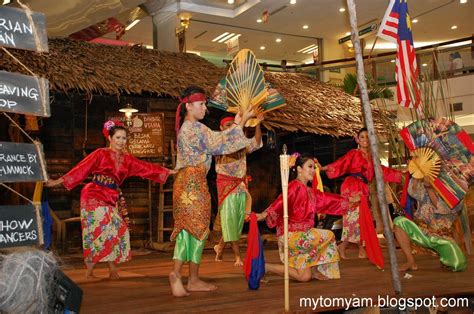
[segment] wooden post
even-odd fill
[[[284,230],[284,306],[285,312],[289,312],[289,275],[288,252],[288,190],[289,168],[289,157],[287,151],[286,144],[283,147],[283,153],[280,157],[281,182],[282,184],[283,208]]]
[[[363,58],[358,33],[356,11],[354,0],[347,0],[347,3],[352,31],[352,41],[354,46],[357,72],[358,83],[359,87],[365,115],[365,120],[368,131],[370,146],[373,160],[379,205],[381,209],[385,235],[388,243],[388,248],[389,252],[393,287],[398,296],[402,293],[401,281],[400,281],[396,257],[395,250],[394,240],[388,217],[388,207],[386,202],[384,182],[378,151],[378,142],[375,132],[371,108],[368,96],[367,86],[365,79]]]

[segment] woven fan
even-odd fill
[[[407,168],[414,178],[418,179],[422,179],[425,177],[429,177],[433,182],[439,174],[441,166],[441,161],[439,157],[433,149],[427,147],[419,148],[412,152],[412,156],[413,156]]]
[[[242,49],[236,56],[231,63],[230,68],[226,76],[226,85],[225,87],[227,99],[228,111],[235,113],[239,111],[243,112],[250,107],[254,107],[255,112],[259,113],[264,111],[261,105],[267,99],[268,93],[265,83],[263,72],[259,65],[253,52],[248,49]]]
[[[463,199],[469,189],[469,183],[474,175],[471,159],[474,149],[474,145],[468,134],[454,122],[445,118],[434,119],[430,118],[415,121],[400,131],[400,135],[408,148],[414,157],[414,161],[409,163],[409,169],[410,173],[415,174],[421,178],[429,174],[432,180],[432,185],[438,193],[450,208],[463,208],[461,207],[456,207]],[[435,157],[422,149],[428,149],[436,153]],[[435,175],[429,173],[428,168],[439,173]],[[435,165],[431,165],[433,158],[440,161],[433,161]],[[435,167],[439,164],[439,168]]]

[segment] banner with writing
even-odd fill
[[[31,144],[6,142],[0,142],[0,182],[26,182],[47,181],[46,165],[43,153],[43,149],[40,143]]]
[[[29,50],[40,52],[48,52],[48,45],[45,21],[45,17],[43,13],[29,11],[6,6],[0,6],[0,46]]]
[[[10,112],[45,117],[50,117],[49,94],[49,87],[48,80],[38,77],[0,71],[0,111]]]
[[[0,206],[0,248],[15,247],[24,246],[39,245],[43,244],[41,226],[39,222],[41,223],[39,212],[39,205],[22,205],[20,206]]]
[[[148,113],[146,114],[134,114],[132,118],[131,125],[127,127],[128,131],[127,147],[129,152],[136,157],[159,157],[164,155],[164,113]],[[115,114],[108,114],[108,120],[119,120],[125,123],[124,115],[118,116]]]

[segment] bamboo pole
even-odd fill
[[[388,217],[388,208],[385,195],[384,181],[378,151],[378,142],[375,132],[371,108],[369,100],[364,71],[364,66],[358,32],[357,25],[356,9],[354,0],[347,0],[347,3],[352,31],[352,41],[354,46],[357,71],[357,76],[365,117],[366,126],[368,131],[370,146],[373,160],[379,205],[381,209],[385,236],[387,240],[389,252],[393,287],[398,296],[402,293],[401,281],[400,280],[395,252],[394,240]]]
[[[287,153],[287,149],[285,144],[283,147],[283,153],[280,157],[280,161],[281,181],[282,185],[283,207],[284,233],[284,294],[285,298],[284,305],[285,312],[289,312],[289,275],[288,252],[288,191],[289,169],[289,156]]]

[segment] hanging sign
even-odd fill
[[[366,37],[371,34],[376,32],[378,28],[378,21],[377,23],[376,21],[371,24],[359,30],[359,38],[363,38]],[[351,40],[351,35],[348,35],[338,40],[339,44],[342,44],[346,42]]]
[[[32,144],[5,142],[0,142],[0,182],[26,182],[47,181],[46,165],[43,153],[42,145],[39,143]]]
[[[239,37],[237,36],[226,42],[227,48],[227,54],[230,55],[231,55],[238,52],[240,50],[239,47]]]
[[[131,126],[127,126],[128,133],[127,148],[130,153],[136,157],[159,157],[164,155],[164,113],[151,113],[143,114],[137,113],[139,114],[133,114]],[[108,120],[118,120],[125,122],[124,116],[119,116],[111,114],[108,114]]]
[[[0,248],[41,245],[43,243],[42,229],[41,226],[40,205],[31,205],[13,206],[0,206]]]
[[[0,71],[0,111],[32,115],[44,117],[50,117],[49,94],[49,87],[48,80],[34,76],[30,76],[2,71]]]
[[[4,6],[0,6],[0,46],[29,50],[40,52],[48,52],[48,44],[44,14],[37,12]]]

